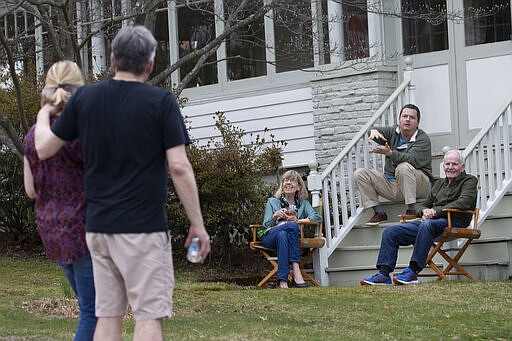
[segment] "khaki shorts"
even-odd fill
[[[94,278],[96,293],[96,317],[120,317],[126,314],[128,304],[130,305],[136,320],[150,320],[171,317],[172,313],[172,299],[174,283],[171,243],[168,232],[120,234],[111,234],[86,232],[86,241],[92,257]]]

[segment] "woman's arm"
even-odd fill
[[[305,222],[322,222],[322,217],[319,213],[315,211],[311,205],[308,200],[304,199],[301,203],[301,208],[298,217],[298,223]]]
[[[280,204],[278,199],[272,197],[268,199],[266,205],[264,213],[264,217],[262,225],[265,227],[271,227],[275,225],[276,225],[276,221],[274,220],[274,216],[275,212],[281,209]]]
[[[33,177],[28,160],[25,156],[24,159],[24,186],[28,197],[32,199],[36,199],[37,198],[37,194],[35,191],[34,183],[33,181]]]

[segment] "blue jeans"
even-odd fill
[[[71,264],[60,264],[70,284],[78,299],[80,318],[75,334],[74,341],[92,341],[96,325],[97,319],[95,315],[95,292],[91,257],[89,254]]]
[[[279,226],[271,228],[268,233],[262,237],[262,243],[267,248],[277,249],[278,263],[278,269],[277,276],[278,280],[287,281],[290,270],[290,263],[295,262],[300,263],[299,230],[299,225],[293,222],[289,222]]]
[[[377,261],[377,268],[383,264],[393,270],[395,269],[398,253],[399,246],[414,245],[413,253],[410,261],[416,263],[421,270],[424,266],[425,262],[434,239],[441,234],[447,225],[447,218],[439,218],[437,219],[429,219],[421,221],[411,222],[386,228],[382,235],[381,244]],[[452,221],[452,226],[459,226]]]

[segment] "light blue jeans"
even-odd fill
[[[429,219],[421,221],[411,222],[386,228],[382,235],[381,244],[377,261],[377,268],[382,265],[388,266],[391,270],[395,269],[398,253],[399,246],[415,245],[410,261],[416,263],[421,270],[424,266],[425,262],[434,239],[442,233],[447,224],[447,218],[439,218],[437,219]],[[456,227],[460,226],[452,221],[452,225]]]
[[[262,242],[265,247],[275,249],[277,250],[278,262],[278,269],[277,276],[278,280],[287,281],[290,270],[290,263],[295,262],[300,263],[300,254],[299,239],[300,235],[298,223],[289,222],[279,226],[271,228],[267,234],[262,237]]]
[[[96,325],[97,319],[95,315],[95,290],[93,276],[92,263],[90,254],[87,255],[71,264],[59,264],[63,270],[70,284],[78,299],[79,311],[80,314],[79,321],[75,334],[74,341],[92,341]]]

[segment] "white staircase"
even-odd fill
[[[371,146],[367,140],[367,132],[370,127],[376,125],[396,125],[396,114],[405,103],[414,103],[414,86],[410,83],[411,75],[406,71],[404,75],[404,81],[326,169],[322,174],[322,193],[326,244],[314,258],[314,268],[315,276],[322,285],[358,285],[360,278],[374,273],[382,229],[387,226],[398,223],[398,214],[403,213],[403,204],[389,204],[387,208],[389,222],[378,227],[367,227],[363,225],[373,212],[364,211],[359,208],[359,195],[353,183],[353,172],[360,167],[366,167],[382,170],[383,158],[369,152]],[[475,278],[488,280],[508,278],[512,275],[511,265],[512,259],[512,201],[510,191],[512,184],[511,145],[512,113],[512,98],[482,129],[463,152],[466,163],[466,171],[478,177],[480,186],[480,208],[479,225],[484,235],[467,250],[460,263],[466,264]],[[397,269],[407,266],[412,248],[405,247],[400,249]]]

